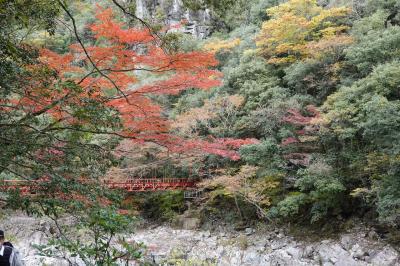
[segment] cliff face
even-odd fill
[[[208,9],[196,11],[192,11],[185,8],[181,0],[136,0],[136,15],[141,18],[145,18],[159,21],[166,25],[175,25],[183,21],[188,22],[181,28],[174,31],[180,31],[187,34],[190,34],[198,38],[202,39],[208,36],[211,32],[211,17]]]

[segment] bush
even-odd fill
[[[182,191],[167,191],[163,192],[159,192],[150,194],[145,196],[146,197],[141,207],[143,213],[146,218],[162,221],[172,222],[176,216],[183,213],[186,209],[185,203],[184,196]]]

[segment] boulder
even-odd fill
[[[373,257],[372,257],[370,261],[372,265],[379,265],[390,266],[399,265],[400,261],[398,252],[397,252],[391,247],[387,246],[385,247]]]
[[[245,233],[246,235],[250,235],[254,233],[254,229],[250,228],[245,228]]]
[[[201,222],[199,218],[183,218],[182,224],[182,228],[186,230],[192,230],[200,228]]]

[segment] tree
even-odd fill
[[[208,89],[220,84],[220,72],[211,69],[218,64],[212,53],[196,51],[185,52],[174,50],[160,44],[162,32],[156,32],[143,21],[143,28],[132,28],[114,18],[113,10],[98,7],[95,24],[89,25],[93,38],[85,40],[81,37],[76,20],[67,2],[59,1],[55,6],[43,1],[38,8],[44,12],[49,5],[56,11],[62,10],[70,23],[66,28],[71,30],[76,42],[69,47],[68,52],[61,54],[46,48],[39,50],[32,46],[24,45],[18,46],[19,40],[8,38],[1,59],[8,64],[4,71],[14,81],[0,86],[0,178],[35,181],[35,195],[21,195],[13,192],[8,199],[9,206],[24,209],[31,213],[49,216],[56,224],[64,214],[72,215],[76,224],[92,231],[92,240],[86,245],[80,244],[76,239],[65,234],[69,229],[59,226],[51,246],[62,247],[62,251],[68,251],[70,256],[76,255],[87,264],[98,263],[111,265],[118,260],[135,259],[140,255],[136,248],[130,248],[125,241],[115,248],[114,238],[131,223],[117,212],[120,207],[120,192],[112,193],[97,180],[103,176],[109,167],[118,164],[116,145],[123,139],[128,139],[136,143],[152,142],[165,147],[174,152],[185,152],[212,153],[238,160],[239,156],[236,150],[247,141],[231,139],[187,139],[169,134],[170,123],[157,103],[151,100],[150,94],[160,94],[175,95],[189,88]],[[58,17],[47,17],[39,12],[38,22]],[[32,6],[27,5],[20,8],[30,14]],[[20,50],[15,57],[10,56],[15,46]],[[131,14],[116,2],[117,6],[127,15]],[[11,12],[21,12],[11,8]]]
[[[348,28],[340,19],[346,17],[350,11],[346,7],[325,9],[317,5],[317,1],[313,0],[292,0],[278,6],[267,9],[267,12],[272,18],[263,23],[261,31],[257,39],[257,45],[261,54],[268,59],[269,63],[283,64],[293,62],[307,58],[318,57],[319,54],[345,46],[352,41],[345,33]]]
[[[357,77],[364,77],[370,73],[376,65],[392,60],[396,58],[400,44],[400,26],[390,26],[385,28],[383,20],[386,15],[383,11],[379,11],[368,17],[364,18],[356,22],[353,28],[353,33],[357,41],[357,42],[350,46],[345,51],[348,64],[356,67],[356,73]]]

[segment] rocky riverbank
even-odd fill
[[[332,239],[328,238],[318,241],[299,240],[280,229],[270,230],[256,230],[249,228],[239,232],[226,232],[222,229],[214,231],[174,229],[167,226],[157,226],[150,228],[139,229],[134,235],[126,236],[133,240],[145,243],[147,247],[146,259],[153,262],[157,265],[175,265],[184,261],[192,263],[187,265],[298,265],[393,265],[400,265],[399,252],[393,247],[383,241],[370,229],[361,227],[355,228]],[[42,257],[37,254],[31,244],[44,244],[51,231],[51,223],[42,219],[37,219],[20,214],[0,219],[0,225],[8,234],[10,238],[16,245],[23,255],[26,265],[64,265],[60,260]]]

